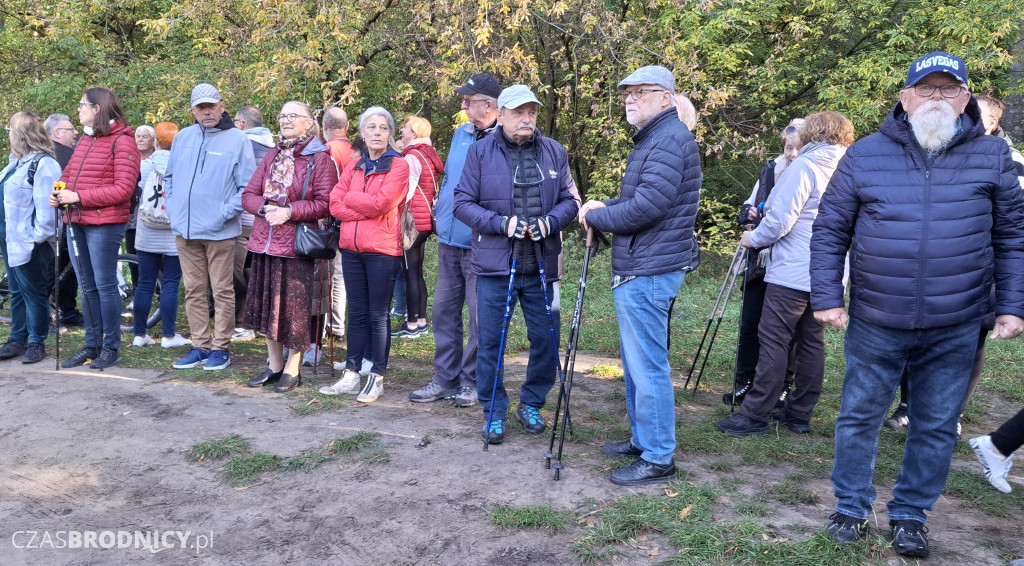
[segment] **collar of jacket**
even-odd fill
[[[494,135],[498,136],[499,140],[503,146],[509,149],[526,149],[538,144],[540,139],[542,136],[539,130],[535,126],[533,135],[524,143],[520,145],[512,139],[507,136],[502,128],[498,128]]]
[[[634,145],[638,144],[654,130],[658,128],[663,122],[674,119],[678,121],[678,114],[674,106],[663,111],[655,116],[646,124],[636,132],[633,136]]]
[[[976,98],[972,96],[964,111],[958,118],[960,131],[950,142],[943,151],[984,134],[984,126],[981,119],[980,108]],[[918,145],[905,111],[901,102],[897,102],[893,109],[883,123],[880,131],[887,136],[903,145]]]
[[[367,164],[368,158],[364,156],[360,158],[355,167],[355,169],[363,170],[365,174],[371,174],[386,173],[390,171],[392,161],[396,158],[401,159],[402,157],[398,152],[390,148],[388,148],[377,161],[377,166],[372,172],[367,173]]]
[[[490,135],[492,135],[497,128],[497,120],[495,119],[490,125],[484,128],[480,129],[471,123],[472,132],[476,140],[478,141]]]
[[[228,130],[234,128],[236,128],[230,115],[225,111],[224,111],[217,125],[212,128],[206,128],[197,121],[195,123],[201,126],[204,132],[206,131],[215,129],[220,130]]]
[[[302,145],[297,146],[300,150],[297,155],[306,156],[314,155],[317,153],[328,151],[328,149],[315,135],[311,135]],[[279,150],[281,149],[279,144],[274,147]]]

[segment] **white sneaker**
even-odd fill
[[[330,386],[321,387],[319,390],[320,393],[326,395],[335,395],[344,394],[353,395],[360,392],[360,377],[358,373],[350,370],[345,370],[343,377],[334,384]]]
[[[969,442],[977,458],[985,470],[986,478],[995,488],[1004,493],[1009,493],[1013,490],[1006,479],[1012,465],[1012,454],[1008,457],[1001,456],[992,443],[989,435],[972,438]]]
[[[383,376],[371,373],[367,378],[367,382],[357,397],[356,400],[363,403],[370,403],[378,399],[383,392]]]
[[[311,348],[304,352],[301,363],[302,366],[309,367],[313,367],[321,362],[323,357],[323,350]],[[314,359],[314,351],[315,353],[315,362]]]
[[[161,338],[161,346],[164,348],[170,348],[191,345],[192,341],[183,337],[179,334],[175,334],[172,338],[165,337]]]
[[[235,328],[230,341],[245,341],[252,340],[255,336],[255,332],[250,329],[239,328]]]
[[[141,347],[148,346],[152,345],[156,343],[154,339],[148,335],[136,336],[134,337],[132,345],[135,347]]]
[[[370,375],[373,365],[373,361],[368,359],[363,358],[361,366],[359,373],[362,377],[366,377]]]

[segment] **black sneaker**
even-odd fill
[[[94,359],[90,365],[90,368],[101,370],[119,363],[122,359],[117,350],[114,349],[102,348],[98,356]]]
[[[770,431],[767,423],[752,419],[736,411],[720,421],[716,424],[716,428],[721,432],[735,436],[741,437],[755,435],[769,435]]]
[[[837,512],[830,516],[831,522],[827,528],[827,533],[832,540],[839,543],[846,543],[855,542],[867,535],[868,529],[868,523],[867,519],[858,519],[842,513]]]
[[[71,357],[61,363],[61,368],[71,368],[84,365],[87,361],[95,359],[98,354],[97,350],[94,348],[83,347]]]
[[[9,340],[0,349],[0,360],[4,360],[11,359],[18,356],[22,356],[26,351],[26,345],[21,342]]]
[[[643,450],[631,444],[631,439],[620,442],[606,443],[602,445],[601,452],[606,455],[614,457],[629,457],[638,458],[642,455]]]
[[[524,426],[526,432],[530,434],[542,434],[546,428],[546,424],[540,414],[538,408],[524,404],[520,404],[517,408],[514,414],[515,418]]]
[[[500,444],[504,441],[505,427],[505,420],[495,420],[486,424],[483,430],[483,438],[487,440],[488,444]]]
[[[84,316],[76,310],[69,312],[61,312],[59,319],[61,325],[72,327],[80,327],[85,325]]]
[[[771,415],[771,420],[777,422],[782,425],[787,429],[794,433],[801,434],[807,434],[810,432],[809,421],[791,416],[783,409],[776,409]]]
[[[928,530],[926,526],[921,522],[913,520],[890,520],[893,538],[892,546],[897,553],[902,555],[919,558],[927,558],[930,552],[929,547],[929,542],[925,534]]]
[[[745,381],[747,382],[737,384],[734,390],[730,391],[723,395],[722,400],[723,404],[731,406],[734,405],[738,406],[742,404],[743,400],[752,387],[752,381]]]
[[[883,425],[887,428],[894,430],[898,430],[905,429],[909,423],[908,410],[907,405],[901,403],[893,412],[891,416],[884,421]]]
[[[610,481],[616,485],[629,486],[643,485],[657,483],[666,483],[678,480],[677,470],[673,461],[666,465],[658,465],[639,458],[631,464],[623,468],[612,471],[609,476]]]
[[[23,364],[38,363],[44,359],[46,355],[45,347],[43,343],[29,343],[21,360]]]

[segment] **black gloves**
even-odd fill
[[[550,219],[547,215],[543,217],[531,218],[528,223],[530,234],[533,241],[538,242],[547,237],[550,232]]]

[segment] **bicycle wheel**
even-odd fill
[[[8,284],[8,275],[5,262],[0,259],[0,323],[6,324],[10,324],[11,320],[11,299]]]
[[[118,292],[122,300],[122,317],[121,326],[122,332],[129,333],[134,332],[134,304],[136,287],[132,273],[133,268],[137,274],[138,265],[137,256],[133,254],[118,254],[116,273]],[[160,286],[160,274],[158,273],[153,297],[154,303],[151,309],[149,317],[146,322],[146,328],[151,328],[160,322],[159,302]]]

